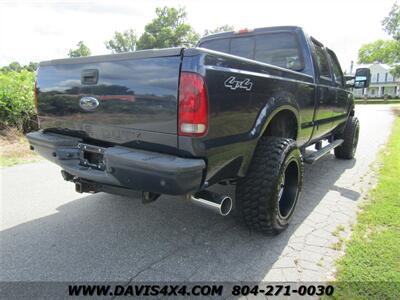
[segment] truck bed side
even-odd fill
[[[199,48],[185,50],[182,67],[182,71],[199,72],[205,79],[209,95],[209,114],[210,122],[208,134],[204,138],[194,139],[179,137],[179,150],[187,155],[208,157],[208,170],[207,179],[213,182],[225,177],[243,175],[247,168],[258,139],[264,130],[269,118],[280,110],[286,110],[293,114],[297,121],[297,126],[296,138],[300,146],[304,144],[310,139],[313,128],[312,124],[315,104],[315,86],[312,76],[262,63],[219,52]],[[229,79],[233,77],[236,82],[248,82],[247,86],[234,88],[229,83]]]

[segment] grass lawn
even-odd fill
[[[40,159],[40,157],[30,150],[28,142],[24,135],[23,135],[14,129],[9,129],[5,130],[0,130],[0,167],[5,167],[12,166],[17,164],[31,162],[36,161]]]
[[[369,198],[362,208],[353,231],[350,241],[346,243],[346,255],[338,261],[337,269],[335,299],[400,299],[400,176],[400,110],[398,110],[391,138],[381,156],[381,167],[379,172],[377,185],[370,193]]]

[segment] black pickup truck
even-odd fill
[[[74,182],[77,191],[94,193],[99,191],[127,195],[141,193],[143,202],[155,201],[161,194],[177,195],[228,215],[232,208],[232,195],[222,195],[209,191],[209,187],[217,183],[236,185],[235,209],[239,218],[250,228],[274,235],[286,228],[293,214],[302,185],[303,161],[310,164],[333,149],[337,159],[352,159],[356,150],[360,124],[354,116],[354,101],[349,88],[363,88],[369,86],[369,69],[357,69],[355,78],[344,77],[335,53],[298,27],[286,26],[215,34],[201,39],[196,48],[177,48],[140,51],[120,54],[55,60],[40,63],[36,83],[36,101],[41,131],[28,134],[31,149],[60,166],[65,180]],[[305,149],[313,144],[315,149]]]

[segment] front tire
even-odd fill
[[[251,229],[263,232],[269,234],[277,234],[286,229],[293,215],[301,189],[303,178],[303,166],[301,154],[294,140],[285,138],[273,137],[262,137],[259,142],[254,153],[253,158],[248,171],[246,177],[238,181],[236,192],[236,197],[238,214],[242,221]]]
[[[335,139],[342,139],[345,141],[341,145],[335,148],[334,151],[336,158],[343,159],[353,159],[357,148],[358,143],[360,126],[358,118],[354,117],[350,117],[347,122],[344,130],[342,134],[335,136]]]

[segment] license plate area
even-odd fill
[[[87,167],[93,168],[99,170],[105,170],[104,151],[105,153],[106,148],[99,147],[97,146],[80,143],[78,145],[79,151],[80,165]]]

